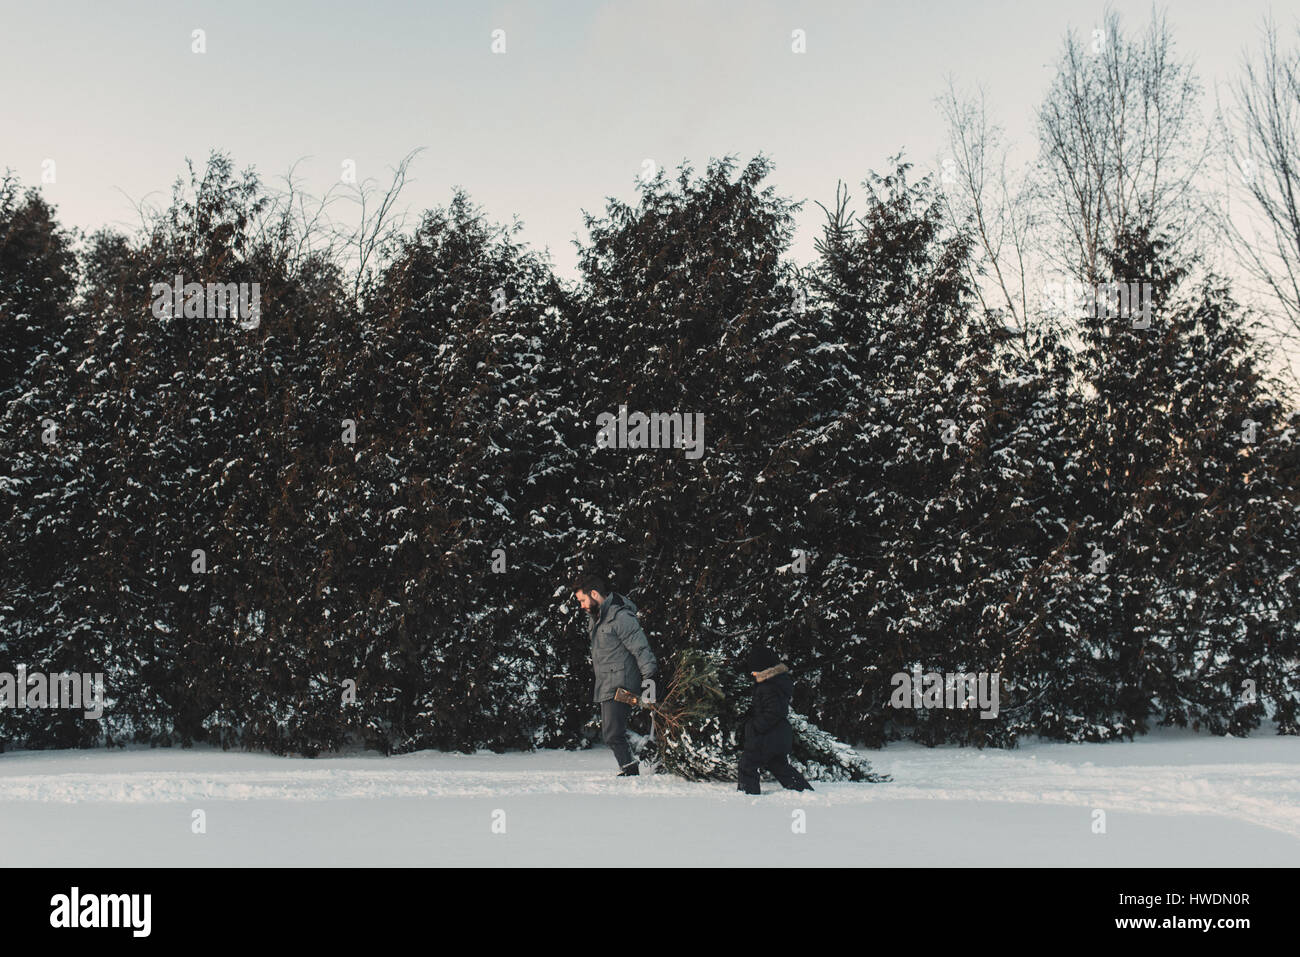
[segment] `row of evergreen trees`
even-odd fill
[[[7,178],[0,189],[0,543],[0,672],[104,672],[110,705],[99,721],[71,711],[0,708],[0,748],[203,742],[312,754],[356,741],[388,751],[578,745],[591,736],[590,669],[583,617],[567,588],[579,566],[612,574],[616,589],[633,595],[660,658],[690,647],[735,660],[755,641],[774,646],[798,677],[795,708],[838,737],[873,746],[895,738],[1010,746],[1023,734],[1101,741],[1172,723],[1224,733],[1300,731],[1300,414],[1265,378],[1244,314],[1225,283],[1184,260],[1152,228],[1129,232],[1108,260],[1115,281],[1153,283],[1151,325],[1075,315],[1063,336],[1044,324],[1022,351],[974,303],[967,236],[944,228],[934,188],[902,165],[866,180],[860,216],[839,196],[807,268],[788,261],[795,205],[764,185],[770,162],[716,161],[644,184],[635,207],[611,199],[580,245],[580,281],[565,283],[508,228],[493,227],[460,191],[396,245],[358,299],[345,269],[305,241],[252,174],[215,155],[141,234],[71,237],[39,194]],[[184,281],[260,283],[261,323],[251,331],[221,320],[153,315],[151,286]],[[704,413],[706,453],[596,447],[598,414],[632,411]],[[1000,713],[889,707],[896,672],[998,672]]]

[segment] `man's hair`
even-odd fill
[[[604,596],[609,593],[607,580],[602,576],[590,573],[582,573],[575,579],[573,587],[574,593],[583,591],[588,592],[594,591]]]

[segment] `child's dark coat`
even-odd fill
[[[803,775],[789,764],[787,757],[793,745],[793,730],[787,716],[794,685],[786,665],[778,664],[758,673],[753,700],[744,726],[744,748],[740,759],[738,789],[751,794],[760,794],[759,771],[766,766],[785,788],[797,790],[813,790]]]
[[[745,725],[744,750],[755,754],[760,758],[789,753],[792,747],[793,733],[787,715],[795,684],[785,664],[778,664],[758,673],[753,699]]]

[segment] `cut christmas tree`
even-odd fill
[[[654,736],[644,741],[638,758],[657,765],[660,770],[694,781],[736,781],[747,704],[752,693],[752,682],[714,655],[688,648],[678,655],[664,698],[657,702],[647,702],[621,692],[617,699],[651,710],[654,717]],[[826,733],[802,715],[792,711],[787,715],[793,730],[793,748],[789,761],[811,781],[850,781],[874,783],[888,782],[891,777],[873,771],[868,761],[856,753],[852,747]]]

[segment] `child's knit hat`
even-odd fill
[[[744,671],[749,672],[762,671],[774,666],[780,662],[779,656],[764,646],[755,646],[749,653],[744,662]]]

